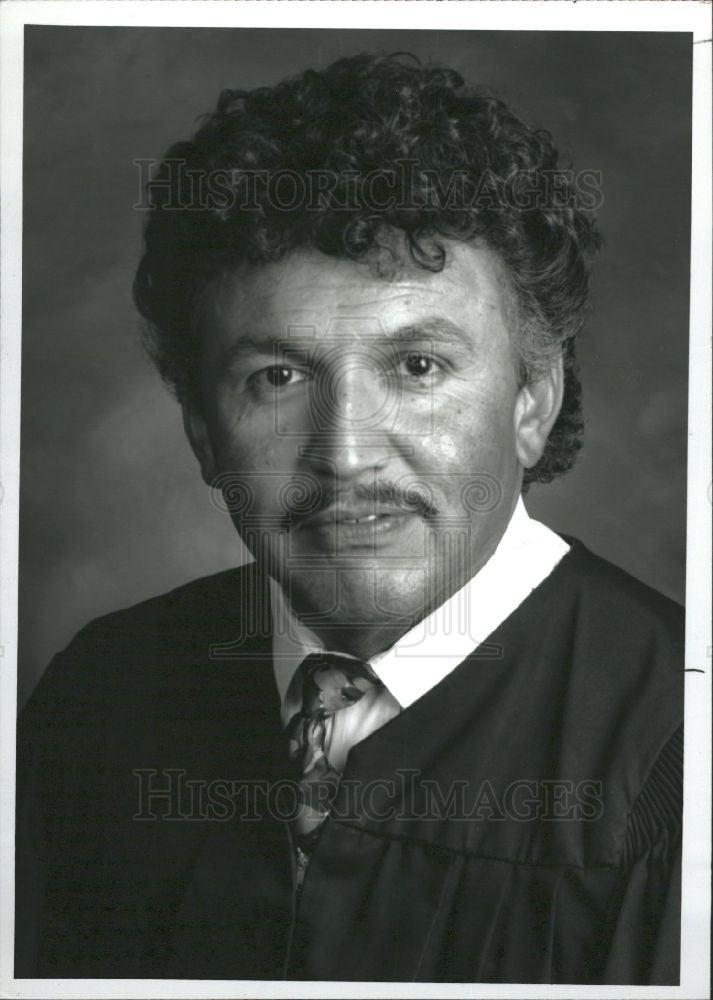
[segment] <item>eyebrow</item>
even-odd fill
[[[454,322],[443,317],[431,316],[400,327],[385,337],[386,341],[413,341],[432,340],[441,343],[449,343],[455,340],[469,348],[473,347],[473,338],[466,330]]]
[[[464,329],[452,321],[440,316],[428,316],[410,323],[404,324],[389,332],[382,332],[378,335],[364,337],[363,340],[381,343],[401,343],[431,341],[446,344],[456,341],[466,348],[473,349],[473,337]],[[272,335],[247,334],[225,350],[224,360],[228,361],[251,352],[274,356],[278,348],[287,349],[290,341],[294,342],[296,352],[302,350],[306,341],[311,341],[311,337],[286,336],[280,337]],[[304,329],[309,329],[305,324]]]

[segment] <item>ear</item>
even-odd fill
[[[216,478],[218,471],[207,425],[197,403],[187,402],[182,404],[184,430],[194,453],[200,465],[203,480],[207,485],[212,486]]]
[[[521,388],[516,401],[514,416],[517,455],[522,468],[532,468],[542,456],[550,432],[559,414],[563,398],[564,378],[562,358],[560,354],[543,376]]]

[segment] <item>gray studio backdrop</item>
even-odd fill
[[[172,141],[190,136],[198,115],[211,109],[221,88],[268,84],[308,66],[321,67],[343,55],[363,50],[408,51],[448,63],[471,81],[495,88],[531,123],[549,127],[576,167],[602,170],[605,196],[599,219],[607,244],[594,279],[593,311],[580,344],[587,424],[586,446],[574,471],[560,482],[530,491],[529,511],[679,601],[684,599],[687,358],[690,200],[690,35],[660,34],[97,28],[28,27],[25,40],[24,205],[20,627],[20,702],[29,694],[50,658],[90,618],[136,602],[197,577],[237,564],[246,557],[227,517],[214,508],[182,433],[178,410],[143,355],[129,288],[140,252],[139,172],[133,160],[160,156]]]

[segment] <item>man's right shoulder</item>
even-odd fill
[[[251,563],[191,581],[167,592],[92,620],[79,631],[65,648],[54,657],[39,682],[30,703],[49,697],[55,702],[60,695],[71,698],[72,692],[82,691],[85,697],[111,697],[110,692],[132,685],[143,687],[167,672],[177,680],[196,665],[213,659],[212,651],[264,642],[271,632],[266,579]]]
[[[261,603],[263,592],[263,579],[253,562],[236,568],[193,580],[167,592],[97,618],[91,621],[78,632],[68,648],[86,643],[94,646],[100,641],[109,648],[136,638],[158,637],[166,639],[179,636],[184,639],[188,636],[221,630],[226,626],[233,629]]]
[[[168,621],[178,624],[186,622],[195,627],[210,621],[219,620],[228,614],[233,619],[240,607],[258,599],[257,591],[262,578],[254,562],[192,580],[164,593],[93,619],[78,633],[78,637],[84,634],[151,628]]]

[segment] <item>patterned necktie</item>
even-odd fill
[[[313,848],[336,793],[341,775],[330,765],[325,747],[329,717],[356,703],[370,689],[383,686],[367,662],[334,653],[315,653],[307,656],[300,666],[302,682],[302,709],[291,718],[286,728],[290,758],[298,771],[300,796],[298,811],[294,824],[295,842],[298,848],[298,859],[304,859]]]

